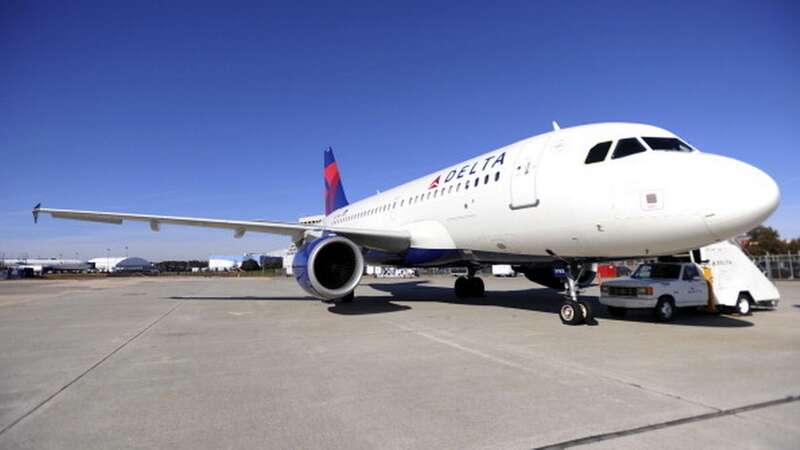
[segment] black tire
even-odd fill
[[[465,276],[461,276],[456,279],[455,284],[455,294],[457,298],[464,298],[469,296],[470,286],[469,280]]]
[[[671,321],[674,317],[675,313],[675,306],[674,301],[671,297],[667,296],[663,296],[659,298],[659,299],[654,310],[654,314],[657,321],[662,322],[667,322]]]
[[[738,315],[743,316],[748,316],[752,314],[752,303],[748,294],[744,293],[740,293],[735,306],[735,311]]]
[[[570,325],[576,325],[581,324],[584,320],[582,309],[578,303],[571,300],[566,300],[559,309],[559,316],[563,324]]]
[[[469,292],[471,297],[483,297],[485,292],[485,287],[484,283],[482,279],[477,277],[473,277],[468,279],[469,283]]]
[[[627,309],[622,307],[608,306],[607,307],[608,312],[611,316],[619,318],[625,317],[627,313]]]
[[[578,302],[580,307],[581,307],[583,318],[584,323],[592,323],[594,319],[593,313],[591,305],[588,301],[584,300],[579,300]]]

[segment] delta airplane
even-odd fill
[[[468,266],[468,275],[455,280],[455,294],[459,297],[484,296],[484,283],[475,274],[485,264],[511,264],[533,282],[566,292],[559,316],[565,324],[579,324],[592,317],[588,302],[577,300],[578,289],[593,281],[596,262],[676,254],[734,237],[762,223],[777,208],[781,193],[773,179],[757,168],[730,158],[701,152],[671,132],[654,126],[628,123],[601,123],[561,129],[554,121],[553,130],[480,155],[351,204],[347,200],[332,148],[324,152],[325,216],[319,224],[246,221],[42,208],[40,203],[33,210],[34,222],[42,212],[60,218],[119,224],[127,220],[148,222],[154,232],[164,224],[230,229],[238,239],[248,231],[289,235],[298,247],[293,266],[296,280],[305,291],[325,301],[352,301],[366,263],[411,267]]]

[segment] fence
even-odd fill
[[[757,256],[753,257],[753,261],[766,276],[773,280],[800,280],[800,255],[773,255]]]

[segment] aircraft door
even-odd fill
[[[517,151],[510,186],[510,202],[509,207],[512,209],[519,209],[538,206],[539,200],[536,183],[536,179],[537,169],[543,152],[545,148],[545,140],[540,140],[523,144]]]

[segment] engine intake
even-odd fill
[[[310,242],[298,249],[293,261],[293,270],[298,284],[307,292],[316,297],[329,300],[343,297],[353,291],[360,281],[363,273],[364,261],[360,248],[349,239],[339,236],[326,236]]]

